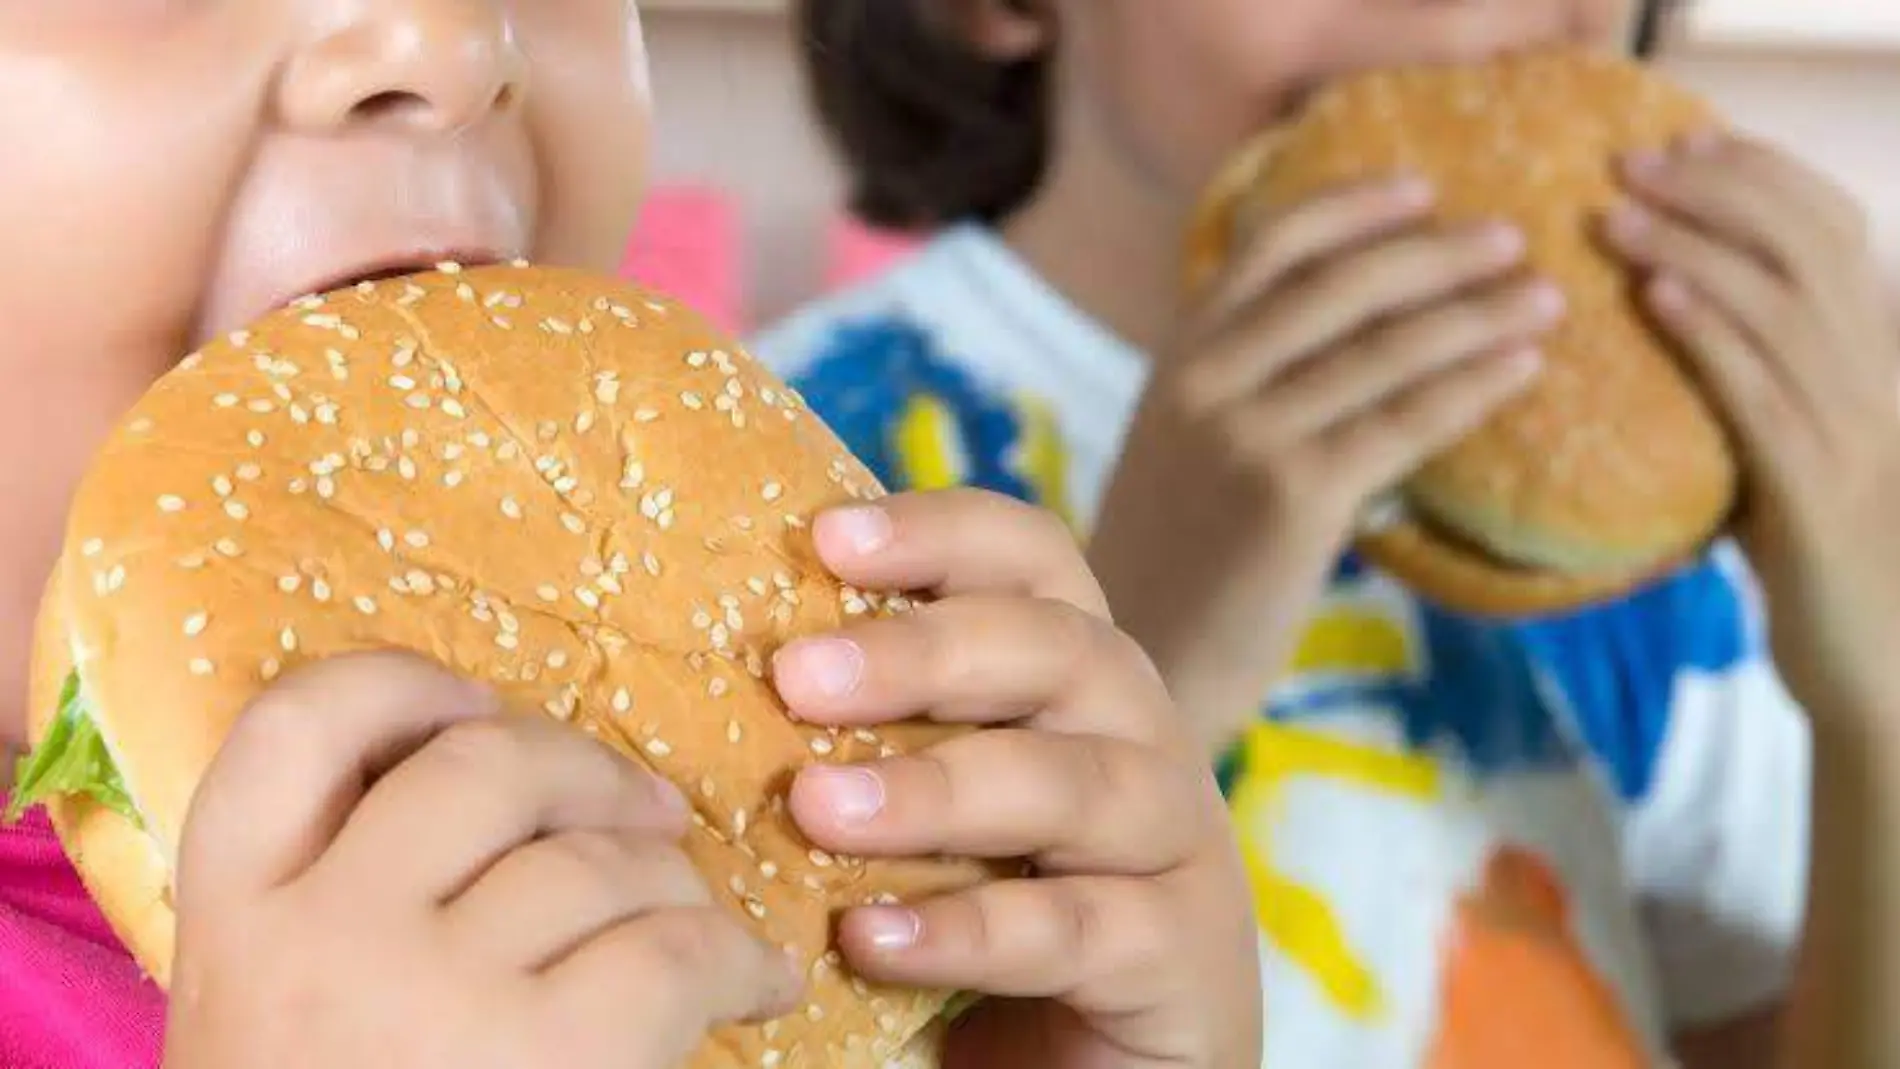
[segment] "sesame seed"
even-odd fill
[[[557,603],[560,599],[560,593],[557,587],[543,584],[537,588],[537,595],[542,601],[550,603]]]
[[[293,574],[280,577],[277,582],[278,589],[284,594],[294,594],[300,589],[302,581],[301,577]]]
[[[187,617],[184,622],[183,627],[184,634],[189,637],[195,637],[203,634],[209,623],[209,618],[206,613],[198,612]]]
[[[240,398],[233,394],[227,393],[222,393],[217,395],[213,398],[213,402],[216,407],[223,409],[227,409],[235,407],[240,403]]]
[[[611,699],[611,707],[615,712],[624,714],[631,710],[633,703],[631,693],[623,686],[615,691]]]
[[[162,495],[157,500],[157,505],[161,512],[173,514],[183,511],[186,507],[184,499],[175,495]]]
[[[593,591],[586,588],[578,588],[573,592],[576,599],[589,609],[598,609],[601,604],[600,596]]]
[[[379,529],[376,536],[378,544],[385,552],[393,552],[395,548],[395,538],[392,532],[387,529]]]
[[[281,664],[276,658],[267,658],[260,665],[260,675],[263,681],[268,683],[274,680],[280,675],[282,668]]]
[[[768,503],[778,501],[783,496],[783,486],[777,482],[767,482],[762,489],[762,497]]]
[[[354,600],[354,604],[358,611],[365,615],[375,615],[378,610],[377,604],[371,597],[358,595]]]
[[[240,502],[235,500],[229,500],[224,503],[224,510],[231,519],[242,522],[249,518],[249,509]]]
[[[520,505],[511,497],[505,497],[501,500],[500,509],[503,515],[510,519],[518,520],[522,518],[522,511]]]
[[[104,551],[104,543],[101,539],[94,538],[86,541],[82,546],[82,555],[89,558],[98,556]]]
[[[189,669],[192,675],[203,677],[212,675],[216,668],[210,660],[203,658],[193,658],[189,664]]]
[[[501,632],[496,635],[495,640],[496,645],[502,649],[511,650],[518,648],[519,644],[518,636],[510,632]]]
[[[407,545],[413,548],[421,549],[429,547],[430,541],[426,533],[418,530],[413,530],[405,534],[404,540]]]
[[[657,757],[664,757],[672,754],[672,748],[662,740],[656,738],[647,740],[643,748],[651,755]]]
[[[561,523],[572,533],[578,535],[585,533],[586,525],[581,518],[571,513],[563,512],[561,516]]]

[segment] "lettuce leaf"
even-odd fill
[[[982,995],[971,992],[958,992],[950,998],[938,1016],[953,1023],[968,1012],[983,999]]]
[[[0,821],[15,822],[29,809],[57,797],[86,796],[137,824],[142,824],[85,701],[78,672],[69,673],[60,694],[58,713],[42,741],[18,762],[10,803]]]

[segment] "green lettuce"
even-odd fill
[[[79,676],[76,670],[67,676],[60,695],[58,714],[41,742],[18,762],[10,803],[1,819],[8,823],[16,822],[28,809],[57,797],[86,796],[137,824],[141,823],[83,695]]]
[[[971,992],[959,992],[951,996],[939,1015],[944,1020],[954,1022],[972,1009],[984,997],[979,994]]]

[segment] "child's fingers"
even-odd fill
[[[1422,219],[1434,200],[1431,186],[1416,177],[1400,177],[1354,184],[1249,223],[1253,237],[1196,318],[1209,324],[1222,323],[1284,279],[1339,251],[1391,234]]]
[[[787,954],[752,935],[731,912],[716,906],[665,908],[623,922],[596,935],[541,975],[540,990],[553,1035],[601,1036],[603,1022],[612,1022],[613,1050],[569,1052],[585,1063],[639,1066],[683,1065],[712,1029],[731,1023],[767,1020],[795,1007],[804,979]]]
[[[1060,999],[1085,1012],[1109,1014],[1141,1011],[1177,1001],[1168,997],[1180,983],[1179,965],[1190,958],[1172,947],[1180,925],[1179,911],[1169,902],[1170,888],[1159,880],[1119,877],[1069,877],[1000,882],[908,906],[863,907],[844,914],[839,925],[839,946],[855,970],[871,981],[928,988],[973,991],[999,997]]]
[[[1804,205],[1787,200],[1760,175],[1758,166],[1739,165],[1735,159],[1711,152],[1674,154],[1640,153],[1630,158],[1625,167],[1631,191],[1642,199],[1737,248],[1749,250],[1791,279],[1813,279],[1839,268],[1835,237],[1813,223]]]
[[[1097,736],[1068,736],[1035,731],[999,730],[972,734],[934,747],[926,753],[854,766],[813,766],[802,771],[794,782],[789,804],[799,827],[819,845],[839,853],[867,856],[947,856],[1032,859],[1046,873],[1094,872],[1139,875],[1165,872],[1184,862],[1207,842],[1216,806],[1211,781],[1185,772],[1179,762],[1157,749]]]
[[[1147,741],[1168,733],[1156,713],[1169,707],[1164,685],[1138,645],[1110,624],[1065,602],[1035,598],[966,596],[920,607],[915,613],[864,622],[836,634],[789,643],[773,659],[773,681],[790,710],[803,720],[832,725],[869,725],[923,715],[942,721],[997,723],[1025,719],[1044,729],[1072,733],[1094,733]]]
[[[1355,417],[1322,431],[1313,442],[1317,467],[1354,486],[1381,489],[1399,482],[1422,462],[1459,442],[1506,402],[1528,388],[1543,367],[1542,353],[1533,346],[1520,346],[1463,361],[1389,397]]]
[[[1565,307],[1562,292],[1545,281],[1521,281],[1495,285],[1468,298],[1389,322],[1334,355],[1297,366],[1256,408],[1245,409],[1248,422],[1295,442],[1365,411],[1463,361],[1515,345],[1528,344],[1560,320]]]
[[[676,788],[622,758],[594,739],[540,716],[507,716],[466,723],[444,732],[377,782],[365,795],[312,873],[349,882],[368,880],[403,907],[430,908],[467,888],[479,875],[512,850],[547,833],[583,829],[679,834],[687,824],[687,807]]]
[[[1472,285],[1499,277],[1519,263],[1524,252],[1522,235],[1502,224],[1485,224],[1452,230],[1411,233],[1376,245],[1346,251],[1269,294],[1255,312],[1245,316],[1182,376],[1181,391],[1192,407],[1208,411],[1223,409],[1253,393],[1295,364],[1335,349],[1379,321],[1446,298]]]
[[[1672,217],[1629,203],[1614,209],[1606,219],[1604,231],[1613,249],[1648,274],[1667,274],[1687,284],[1702,297],[1724,308],[1729,319],[1766,351],[1790,352],[1796,348],[1796,339],[1784,335],[1789,327],[1807,318],[1787,284],[1758,259]],[[1802,368],[1788,367],[1784,371],[1797,375]]]
[[[1679,276],[1665,273],[1648,282],[1643,295],[1662,329],[1677,340],[1701,383],[1711,392],[1744,446],[1758,461],[1776,455],[1799,442],[1793,435],[1806,419],[1797,397],[1779,378],[1746,330],[1726,310],[1726,305],[1718,306]]]
[[[1065,601],[1092,614],[1107,617],[1106,599],[1078,549],[1075,535],[1050,512],[998,494],[970,488],[895,495],[877,502],[837,509],[820,515],[813,524],[814,541],[824,563],[838,578],[869,590],[928,590],[944,598],[968,593],[1015,594]]]
[[[566,957],[593,936],[628,919],[662,908],[710,905],[711,898],[698,872],[676,843],[646,833],[584,830],[563,832],[536,840],[505,856],[445,908],[442,919],[457,944],[475,949],[486,961],[511,969],[539,971]]]
[[[292,673],[256,699],[234,727],[211,766],[193,802],[182,842],[179,893],[190,900],[226,893],[245,897],[296,880],[325,852],[375,776],[446,727],[494,712],[495,696],[422,659],[396,654],[368,654],[329,660]]]

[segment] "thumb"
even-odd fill
[[[497,711],[496,696],[429,661],[405,654],[375,653],[331,659],[293,673],[255,699],[219,750],[195,796],[183,831],[177,885],[181,914],[266,891],[296,879],[325,851],[373,780],[451,724]]]

